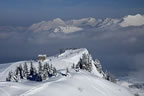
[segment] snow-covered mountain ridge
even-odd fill
[[[87,54],[89,53],[87,49],[83,48],[79,49],[73,50],[67,50],[63,53],[57,56],[53,56],[49,57],[41,63],[43,64],[47,63],[51,64],[58,70],[66,70],[64,69],[68,68],[70,69],[74,63],[75,65],[79,62],[80,58],[84,55],[82,54]],[[10,71],[15,71],[18,65],[19,66],[20,64],[24,65],[25,62],[27,62],[27,63],[30,68],[30,65],[31,61],[20,61],[21,62],[17,62],[8,64],[8,66],[9,67],[5,68],[5,70],[0,73],[0,77],[3,77],[1,78],[0,79],[1,81],[5,81],[6,76],[7,76]],[[93,68],[91,73],[92,73],[99,77],[103,77],[103,75],[99,73],[94,65],[94,61],[92,61],[93,65],[92,63],[92,68]],[[38,68],[39,64],[37,61],[32,61],[33,62],[33,66],[37,68]]]
[[[33,62],[33,67],[38,68],[39,63],[36,61],[22,61],[8,64],[3,68],[2,69],[0,64],[0,69],[0,92],[0,96],[48,96],[46,95],[55,96],[81,96],[79,95],[86,96],[96,96],[94,95],[101,96],[133,96],[127,89],[121,86],[106,80],[102,77],[104,76],[103,72],[100,72],[95,65],[96,64],[94,63],[99,64],[99,62],[89,58],[91,62],[92,66],[89,66],[93,69],[89,71],[88,71],[80,69],[76,72],[73,68],[72,70],[73,63],[74,64],[81,64],[81,62],[79,63],[81,57],[82,58],[83,58],[83,54],[87,54],[89,53],[87,49],[83,48],[79,49],[71,50],[73,49],[67,50],[63,53],[56,56],[52,56],[47,58],[42,63],[43,66],[46,63],[52,64],[52,66],[53,66],[57,69],[58,73],[63,73],[65,74],[67,68],[69,69],[69,73],[67,76],[63,76],[58,74],[57,76],[53,76],[41,82],[38,82],[26,80],[22,80],[19,82],[6,82],[5,80],[9,73],[9,71],[15,71],[16,67],[20,65],[20,64],[23,66],[25,62],[27,62],[28,68],[30,68],[30,63]],[[84,66],[80,68],[85,68],[85,66]],[[88,61],[83,61],[86,62]]]
[[[111,18],[101,19],[91,18],[93,17],[78,19],[67,20],[63,20],[59,18],[58,18],[48,21],[42,21],[38,23],[32,24],[29,28],[28,30],[34,32],[60,32],[68,34],[69,33],[77,32],[91,28],[107,28],[109,29],[118,27],[116,28],[123,28],[131,26],[140,26],[144,25],[144,16],[139,14],[135,14],[137,15],[129,15],[122,18]]]

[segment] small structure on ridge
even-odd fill
[[[38,56],[38,60],[44,61],[47,57],[47,55],[45,54],[39,54]]]

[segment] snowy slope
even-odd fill
[[[87,72],[83,71],[81,72],[78,73],[80,74],[74,73],[73,73],[68,77],[62,77],[55,79],[54,79],[40,83],[38,82],[25,82],[21,83],[7,82],[0,82],[0,90],[1,94],[0,96],[49,96],[47,95],[52,96],[134,96],[126,89],[120,86],[105,80],[101,78],[95,77],[95,75],[93,75]]]
[[[70,77],[66,77],[56,81],[52,82],[48,82],[38,87],[33,89],[34,90],[28,91],[26,92],[19,96],[47,96],[47,94],[51,96],[83,96],[115,96],[131,96],[131,94],[123,88],[119,86],[107,81],[96,77],[86,72],[81,72],[78,74],[72,74],[72,76]]]
[[[81,70],[78,72],[75,71],[70,67],[74,64],[72,63],[77,64],[79,60],[82,56],[82,54],[86,53],[87,55],[88,51],[88,50],[84,48],[80,48],[82,49],[70,50],[68,50],[61,54],[56,56],[48,57],[43,63],[43,64],[47,62],[50,64],[51,64],[60,72],[65,72],[65,71],[67,67],[70,69],[70,73],[67,77],[59,75],[56,77],[49,78],[49,79],[42,82],[38,82],[23,80],[20,82],[6,82],[5,79],[7,76],[9,71],[14,70],[20,64],[24,64],[24,62],[27,62],[28,65],[30,65],[30,61],[22,61],[8,64],[3,68],[1,69],[0,74],[0,96],[49,96],[47,95],[52,96],[134,96],[126,89],[116,84],[110,82],[102,78],[103,76],[103,74],[99,73],[94,65],[94,61],[92,61],[92,71],[91,73],[83,70]],[[38,62],[34,61],[33,60],[33,65],[36,67],[38,67]]]

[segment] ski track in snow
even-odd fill
[[[47,86],[50,82],[46,83],[45,83],[32,88],[29,90],[25,92],[18,96],[29,96],[35,93],[40,91],[41,90],[46,87],[46,84]]]
[[[50,85],[48,84],[52,84],[52,83],[65,80],[67,78],[60,78],[60,79],[53,81],[52,81],[38,85],[39,86],[34,87],[27,91],[19,95],[20,96],[29,96],[41,91],[42,90],[46,88],[48,86]]]
[[[11,96],[7,91],[1,88],[0,87],[0,91],[1,91],[5,93],[6,96]],[[0,92],[0,93],[1,93],[2,92]]]

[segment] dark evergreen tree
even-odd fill
[[[39,60],[38,72],[38,74],[41,80],[42,79],[43,80],[44,79],[43,76],[43,67],[41,62]]]
[[[70,72],[69,71],[68,66],[66,69],[66,74],[65,72],[66,76],[69,75]]]
[[[57,75],[57,71],[55,67],[53,69],[53,76],[56,76]]]
[[[105,74],[104,78],[109,81],[116,83],[117,82],[115,76],[111,74],[111,73],[106,71]]]
[[[20,64],[18,68],[20,77],[20,79],[23,79],[24,75],[24,71],[22,65]]]
[[[29,72],[28,67],[26,62],[25,61],[23,69],[24,71],[24,78],[27,79],[29,74]]]
[[[73,62],[72,69],[75,69],[75,64]]]
[[[49,72],[48,76],[49,74],[49,77],[51,77],[53,76],[53,68],[51,63],[49,70],[48,74]]]
[[[50,67],[48,63],[46,63],[45,66],[45,75],[47,79],[49,76]]]
[[[51,63],[50,67],[48,63],[47,63],[42,66],[43,65],[39,62],[38,70],[35,70],[37,69],[33,66],[33,62],[30,62],[30,70],[28,70],[28,67],[26,62],[25,61],[23,68],[21,64],[16,68],[15,72],[9,72],[8,77],[7,76],[6,81],[13,81],[18,82],[22,79],[26,79],[34,81],[40,81],[45,80],[50,77],[55,76],[57,75],[57,71],[55,67],[53,67]]]
[[[30,75],[29,73],[28,79],[34,81],[42,81],[41,77],[37,72],[36,68],[34,67],[32,62],[31,61],[30,70]]]
[[[36,71],[33,65],[33,62],[31,60],[30,65],[30,74],[28,75],[32,76],[35,75]]]
[[[43,70],[43,67],[41,62],[39,61],[38,73],[39,72],[41,74]]]
[[[96,59],[94,64],[98,71],[98,72],[103,73],[102,68],[102,66],[99,60],[97,59]]]
[[[15,81],[17,82],[21,79],[23,79],[21,70],[20,66],[21,65],[17,66],[16,70],[13,75],[14,82]]]
[[[81,69],[86,70],[90,72],[92,71],[92,58],[90,54],[83,54],[82,58],[80,58],[80,60],[76,66],[76,69]]]
[[[13,75],[12,71],[10,71],[7,78],[6,77],[6,81],[12,81]]]
[[[44,75],[44,79],[45,77],[46,79],[52,76],[52,73],[50,72],[52,72],[49,64],[47,63],[45,63],[44,66],[44,73],[43,71]],[[52,67],[52,66],[51,65],[51,67]]]
[[[47,64],[44,64],[43,67],[43,78],[42,79],[44,80],[48,78],[48,74],[47,69],[48,71],[47,66]]]
[[[20,79],[20,72],[18,71],[13,73],[12,81],[18,82]],[[16,70],[17,70],[17,69],[16,68]]]

